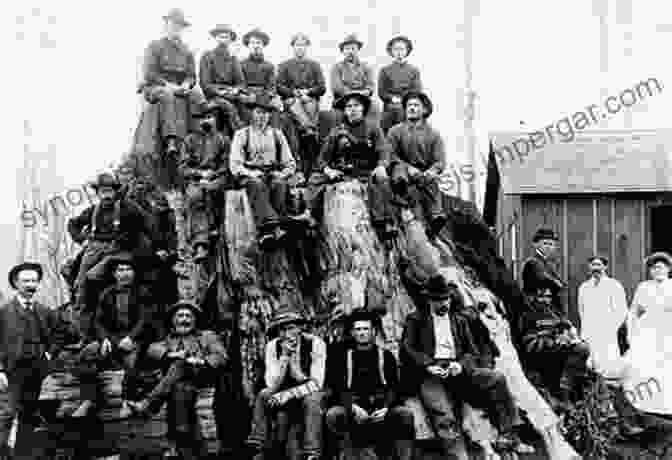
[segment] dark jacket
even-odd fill
[[[275,93],[276,87],[275,66],[261,57],[251,55],[242,61],[241,65],[248,91],[257,92],[262,89],[268,94]]]
[[[534,296],[539,288],[547,287],[551,288],[554,298],[553,303],[559,311],[564,311],[560,297],[560,292],[566,287],[566,283],[561,279],[552,263],[543,257],[536,251],[535,254],[524,262],[522,273],[523,292],[529,296]]]
[[[186,81],[192,88],[196,82],[196,73],[194,55],[186,46],[182,41],[173,40],[166,38],[151,42],[145,52],[143,68],[143,85],[162,85],[167,82],[181,84]]]
[[[380,69],[378,81],[378,94],[381,100],[386,104],[390,103],[392,96],[398,96],[402,97],[407,93],[411,91],[422,91],[422,84],[420,74],[418,68],[408,63],[401,63],[394,62]]]
[[[117,303],[117,295],[120,290],[116,285],[106,288],[101,294],[100,299],[94,319],[94,332],[97,339],[102,340],[106,338],[110,339],[115,345],[125,337],[128,336],[135,341],[145,339],[151,325],[152,313],[158,313],[154,307],[148,290],[138,286],[132,286],[129,293],[128,310],[120,313]]]
[[[209,331],[204,331],[196,330],[185,336],[180,336],[173,333],[168,334],[163,340],[152,343],[147,352],[149,357],[155,360],[164,361],[167,365],[166,354],[170,352],[176,352],[183,348],[187,353],[187,357],[202,358],[210,368],[223,368],[228,361],[228,355],[226,349],[216,333]]]
[[[319,62],[307,58],[301,59],[293,58],[281,63],[278,68],[277,82],[276,80],[278,94],[284,99],[294,97],[293,91],[296,89],[308,89],[308,95],[314,99],[318,99],[326,93],[326,85],[324,75]]]
[[[206,52],[201,56],[199,72],[200,85],[205,97],[209,99],[219,96],[218,92],[224,89],[241,88],[245,87],[245,81],[241,65],[236,56],[230,54],[227,48],[218,47],[214,49]]]
[[[408,315],[402,336],[400,351],[402,387],[411,394],[415,394],[423,380],[428,376],[426,368],[435,362],[436,341],[433,322],[431,314],[423,308]],[[466,311],[455,311],[451,309],[449,313],[451,321],[451,326],[456,349],[456,360],[463,366],[463,372],[467,375],[477,368],[494,368],[494,360],[499,354],[497,347],[491,340],[489,332],[477,316]]]
[[[341,169],[349,163],[354,169],[353,175],[357,176],[370,174],[378,166],[386,167],[389,162],[390,155],[389,146],[380,128],[368,120],[362,119],[359,123],[353,124],[345,122],[333,128],[324,143],[317,161],[316,168],[320,172],[327,166],[336,169]],[[351,145],[347,148],[342,148],[339,144],[342,137],[347,137]]]
[[[326,380],[326,386],[330,394],[330,403],[350,409],[353,403],[368,411],[374,410],[384,407],[390,408],[398,401],[397,394],[399,379],[397,363],[392,353],[388,350],[381,350],[378,346],[374,345],[371,350],[361,351],[357,350],[352,347],[340,347],[331,349],[331,354],[327,357]],[[351,386],[348,386],[348,353],[352,353],[352,361]],[[383,351],[382,376],[380,370],[380,351]]]
[[[29,314],[14,296],[14,298],[0,306],[0,368],[11,374],[17,360],[23,356],[24,348],[24,331],[20,330],[21,315]],[[36,301],[33,306],[38,317],[41,329],[40,337],[35,337],[32,341],[41,343],[43,351],[53,354],[57,351],[58,345],[54,339],[54,334],[60,325],[57,312]]]

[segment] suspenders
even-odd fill
[[[346,357],[347,361],[347,381],[346,386],[348,390],[352,387],[353,369],[353,350],[348,348]],[[379,373],[383,386],[387,386],[387,382],[385,377],[384,368],[384,351],[381,347],[377,347],[378,355],[378,367]]]
[[[279,134],[275,128],[271,127],[272,132],[274,137],[275,149],[275,160],[277,164],[282,164],[282,145]],[[243,149],[247,158],[250,159],[250,137],[251,127],[247,126],[247,136],[245,144]]]

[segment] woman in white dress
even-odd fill
[[[672,281],[669,276],[672,265],[672,256],[663,252],[657,252],[648,257],[645,262],[650,279],[642,282],[637,286],[628,315],[628,339],[630,348],[624,357],[625,365],[623,380],[623,388],[626,395],[635,408],[642,411],[658,414],[672,414],[672,383],[665,381],[672,378]]]

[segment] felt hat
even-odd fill
[[[425,296],[431,300],[446,300],[452,297],[455,292],[459,292],[458,286],[454,283],[446,280],[444,276],[440,274],[436,274],[429,278],[422,292]]]
[[[548,228],[539,228],[533,238],[533,244],[541,240],[550,240],[559,241],[559,239],[553,230]]]
[[[301,39],[302,40],[306,42],[309,47],[311,43],[310,39],[307,34],[303,33],[300,32],[292,36],[290,43],[291,46],[294,46],[295,42]]]
[[[213,38],[223,33],[229,33],[233,42],[237,39],[237,35],[232,26],[227,24],[218,24],[208,32]]]
[[[121,189],[121,184],[118,180],[113,174],[107,173],[102,173],[98,175],[96,180],[91,186],[95,191],[102,187],[110,187],[116,190]]]
[[[347,331],[350,331],[357,321],[370,321],[374,330],[382,329],[382,320],[380,315],[373,311],[363,308],[357,308],[350,313],[345,319],[345,326]]]
[[[407,37],[402,35],[398,35],[389,40],[386,47],[387,52],[390,56],[392,54],[391,51],[392,47],[396,42],[401,41],[405,43],[407,47],[407,56],[410,55],[413,49],[413,45],[411,40]]]
[[[608,258],[604,256],[600,255],[594,255],[588,258],[588,263],[592,263],[595,260],[600,260],[605,266],[609,264]]]
[[[409,100],[414,99],[419,99],[422,103],[425,109],[424,118],[429,118],[433,112],[433,104],[431,100],[426,93],[418,91],[410,91],[403,96],[402,101],[402,105],[405,111],[407,104]]]
[[[263,46],[266,47],[270,42],[270,36],[259,28],[255,28],[248,32],[243,36],[242,41],[244,46],[249,46],[250,39],[254,37],[259,39],[263,42]]]
[[[21,271],[28,270],[36,271],[38,274],[38,282],[41,282],[44,273],[42,265],[38,263],[34,262],[25,262],[18,264],[11,268],[8,274],[8,280],[10,285],[13,289],[17,289],[15,284],[16,278]]]
[[[104,271],[108,274],[112,274],[119,264],[129,265],[135,270],[137,267],[132,253],[124,251],[119,253],[108,256],[105,259],[105,266]]]
[[[292,308],[287,306],[279,308],[273,316],[269,323],[268,328],[269,333],[277,331],[279,327],[290,324],[302,325],[307,323],[307,321],[303,315]]]
[[[184,13],[181,9],[177,8],[173,8],[165,15],[163,17],[164,20],[169,20],[176,23],[180,24],[186,28],[192,24],[186,20]]]
[[[364,43],[360,40],[359,39],[356,34],[348,34],[339,45],[339,49],[342,53],[344,47],[349,44],[356,44],[360,50],[363,47]]]
[[[264,109],[271,112],[277,110],[277,107],[273,103],[273,99],[269,95],[265,94],[260,94],[255,97],[255,100],[249,103],[246,103],[246,106],[250,108],[251,110],[257,107]]]
[[[363,106],[363,115],[366,116],[370,110],[371,102],[371,98],[359,93],[353,92],[344,95],[338,99],[334,102],[333,107],[338,110],[344,110],[347,103],[350,99],[357,99]]]
[[[197,323],[202,313],[202,309],[194,303],[190,301],[186,300],[181,300],[176,303],[172,305],[167,309],[166,314],[166,319],[170,322],[173,318],[176,312],[181,309],[185,308],[190,309],[196,318]]]
[[[651,268],[655,264],[659,262],[665,263],[668,267],[672,268],[672,256],[666,252],[662,251],[658,251],[648,256],[645,260],[645,265],[647,269]]]

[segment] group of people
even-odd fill
[[[320,120],[319,102],[327,89],[321,65],[306,55],[311,40],[304,34],[296,34],[290,41],[295,56],[276,67],[264,59],[263,50],[271,40],[267,33],[255,28],[241,38],[250,51],[249,57],[241,62],[228,49],[238,36],[230,25],[218,25],[209,32],[217,42],[216,48],[202,54],[197,76],[194,56],[180,39],[181,32],[190,25],[181,10],[171,10],[165,17],[165,37],[150,44],[146,51],[142,92],[149,103],[157,105],[161,138],[166,156],[178,158],[178,183],[189,192],[189,206],[202,209],[222,207],[222,189],[245,188],[253,212],[260,246],[264,248],[277,247],[288,234],[288,228],[298,221],[313,227],[320,216],[324,184],[357,178],[368,183],[372,222],[382,238],[395,236],[399,207],[411,207],[423,212],[431,231],[437,231],[446,222],[437,181],[445,165],[445,151],[440,133],[426,122],[433,110],[432,101],[422,90],[419,70],[406,61],[413,48],[411,40],[404,36],[393,37],[386,46],[394,61],[379,71],[378,96],[383,105],[382,113],[377,109],[372,69],[357,56],[364,44],[354,35],[349,35],[338,45],[345,58],[330,71],[334,108]],[[202,210],[202,219],[190,230],[200,234],[211,232],[218,217]],[[298,185],[307,187],[304,206],[290,206],[289,189]],[[319,122],[331,127],[322,139],[318,134]],[[190,116],[200,121],[196,127],[190,123]],[[293,141],[293,132],[298,132],[299,142]]]

